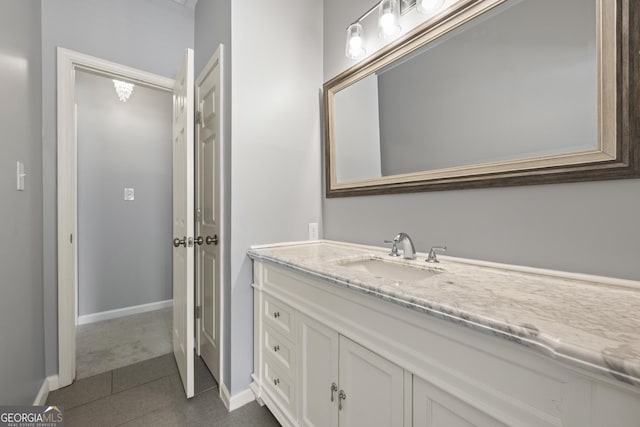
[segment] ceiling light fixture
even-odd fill
[[[123,102],[127,102],[132,93],[135,84],[113,79],[114,87],[119,98]]]

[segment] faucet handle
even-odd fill
[[[437,252],[443,252],[447,250],[447,246],[433,246],[435,247],[431,247],[428,256],[426,260],[426,262],[433,263],[439,263],[439,261],[437,258]]]
[[[395,239],[393,240],[384,240],[384,243],[393,245],[392,246],[391,251],[388,255],[394,257],[398,257],[401,255],[398,253],[398,249],[397,245],[398,241]]]

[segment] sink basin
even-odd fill
[[[400,282],[409,281],[418,281],[442,273],[442,271],[434,268],[417,266],[384,260],[379,258],[363,259],[338,262],[339,265],[355,272],[362,272],[370,274],[378,278],[382,278]]]

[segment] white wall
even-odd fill
[[[31,405],[44,379],[44,353],[42,263],[42,189],[41,166],[41,131],[42,121],[40,11],[40,1],[5,0],[0,3],[0,91],[2,98],[0,105],[0,127],[2,134],[0,145],[0,273],[0,391],[0,405]],[[25,166],[25,191],[16,191],[16,163],[19,159]]]
[[[44,194],[43,201],[44,223],[43,227],[44,259],[45,327],[46,371],[48,375],[57,373],[57,267],[56,244],[56,80],[56,47],[59,46],[168,77],[174,78],[183,57],[185,48],[193,47],[194,27],[194,11],[168,0],[47,0],[42,3],[42,68],[43,104],[43,172]]]
[[[449,254],[494,261],[640,280],[640,264],[637,260],[640,249],[640,233],[635,232],[640,204],[640,179],[533,186],[341,198],[323,199],[324,237],[332,239],[379,245],[400,231],[408,232],[414,239],[418,250],[424,251],[437,244],[446,244],[449,248]],[[328,80],[355,63],[344,56],[345,27],[371,5],[369,0],[354,0],[347,2],[336,0],[325,0],[324,37],[324,79]]]
[[[78,315],[84,315],[172,299],[172,134],[172,93],[136,85],[127,103],[118,100],[111,78],[79,71],[76,74],[76,101],[78,108],[78,253],[79,284],[78,295]],[[134,188],[134,201],[124,201],[124,187]]]
[[[252,264],[246,253],[249,245],[290,240],[302,240],[308,237],[308,222],[320,222],[321,183],[320,92],[322,81],[322,0],[276,0],[269,2],[234,0],[232,4],[232,136],[231,281],[231,394],[248,388],[252,366]]]

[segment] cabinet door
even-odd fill
[[[339,412],[340,427],[388,427],[403,426],[404,390],[404,370],[398,366],[344,337],[340,336],[339,340],[340,350],[339,364],[340,390],[344,392],[345,398],[341,402],[342,408]]]
[[[506,425],[478,409],[447,393],[424,380],[415,376],[413,378],[413,427],[506,427]]]
[[[299,348],[300,360],[300,399],[301,403],[299,420],[302,426],[309,427],[338,427],[338,418],[337,402],[338,396],[337,388],[338,382],[338,333],[305,316],[300,316],[300,344]],[[332,390],[332,384],[336,385],[335,390]]]

